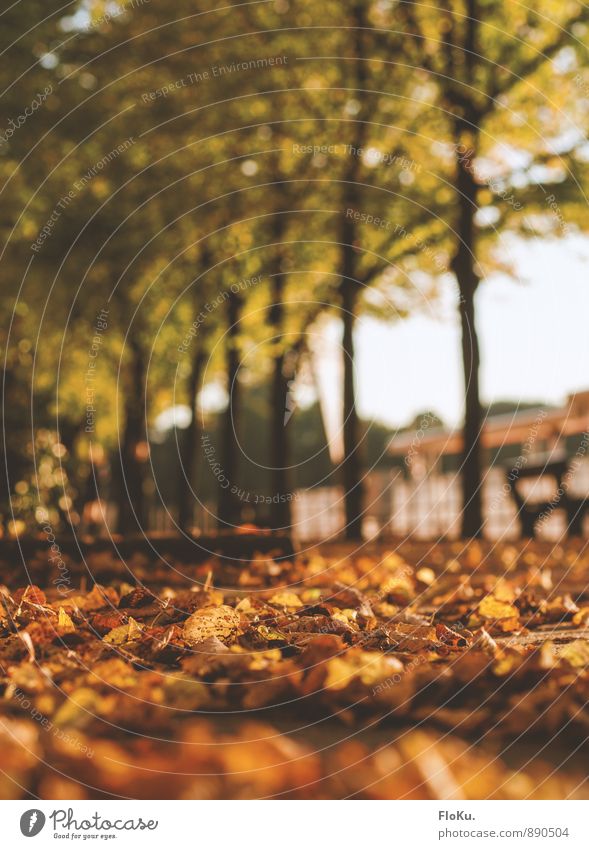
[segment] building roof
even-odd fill
[[[520,445],[532,440],[536,443],[545,440],[556,443],[567,437],[581,435],[589,430],[589,390],[570,395],[562,408],[553,407],[548,404],[534,408],[522,409],[515,408],[512,412],[486,416],[482,436],[482,446],[491,449],[516,444]],[[420,427],[399,433],[390,441],[388,450],[391,455],[396,457],[405,455],[410,451],[422,453],[434,452],[438,455],[460,453],[462,449],[462,430],[437,427],[433,428]]]

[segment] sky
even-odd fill
[[[558,240],[519,241],[507,248],[516,274],[512,277],[497,274],[482,281],[477,296],[477,315],[481,352],[481,398],[486,405],[496,401],[532,401],[561,405],[569,393],[589,388],[589,239],[573,236]],[[389,324],[362,317],[358,322],[356,335],[358,408],[362,417],[396,427],[408,425],[420,413],[433,410],[448,426],[459,426],[462,420],[463,390],[460,331],[455,291],[450,281],[435,312],[429,307],[409,318]],[[322,400],[322,411],[334,453],[341,452],[341,323],[334,321],[312,334],[316,351],[315,378]],[[164,411],[157,422],[165,430],[175,417],[179,426],[186,426],[190,417],[187,408]],[[217,410],[226,402],[225,392],[218,387],[209,387],[204,406]],[[316,397],[306,381],[299,388],[299,401],[304,406]]]
[[[556,404],[563,403],[568,393],[589,388],[589,240],[570,236],[567,240],[518,242],[511,251],[517,279],[496,274],[481,283],[478,294],[478,327],[481,346],[481,395],[485,403],[501,400],[541,401]],[[463,388],[459,325],[453,300],[455,296],[447,289],[442,318],[425,313],[388,325],[369,319],[361,320],[357,334],[357,378],[359,410],[362,416],[396,426],[408,424],[420,411],[433,410],[449,425],[459,424],[462,414],[462,394]],[[335,375],[335,366],[326,366],[326,371]],[[333,386],[336,381],[325,379],[323,384]]]

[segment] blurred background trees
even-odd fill
[[[187,530],[252,522],[289,530],[297,490],[337,485],[345,506],[345,535],[359,540],[367,511],[366,474],[385,460],[389,429],[362,420],[358,413],[355,332],[363,315],[394,323],[436,301],[439,281],[453,276],[461,324],[465,395],[462,468],[462,534],[476,537],[482,530],[480,356],[476,327],[476,295],[480,280],[506,262],[497,246],[500,233],[534,236],[547,219],[546,185],[558,192],[564,215],[584,231],[585,137],[587,11],[581,2],[543,2],[534,10],[493,0],[465,0],[428,7],[385,0],[289,4],[285,1],[219,7],[182,0],[170,8],[160,0],[115,4],[88,0],[68,4],[17,4],[4,11],[0,167],[4,199],[2,217],[3,456],[7,489],[2,508],[5,533],[37,528],[41,508],[56,526],[95,530],[105,523],[125,534],[153,526],[153,505],[164,511],[166,527]],[[328,410],[317,377],[320,341],[335,324],[340,331],[338,410]]]

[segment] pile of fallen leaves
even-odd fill
[[[32,585],[0,588],[1,729],[8,766],[2,796],[90,797],[105,794],[139,797],[231,798],[277,796],[457,798],[583,795],[586,790],[571,761],[564,775],[552,776],[548,760],[515,770],[496,756],[539,739],[559,752],[578,750],[588,733],[586,707],[589,696],[589,605],[584,584],[585,562],[573,549],[549,552],[531,543],[490,548],[473,543],[432,548],[404,546],[394,551],[329,549],[305,555],[292,562],[261,555],[240,568],[213,561],[203,565],[194,581],[180,581],[171,569],[169,582],[127,584],[129,568],[113,583],[64,593]]]

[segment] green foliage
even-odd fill
[[[456,144],[468,151],[476,135],[476,260],[487,273],[507,264],[496,237],[504,232],[564,235],[562,219],[583,231],[587,158],[583,150],[589,85],[586,67],[587,11],[581,2],[545,0],[532,9],[494,0],[459,0],[431,6],[406,2],[234,3],[216,9],[201,1],[136,0],[116,6],[96,1],[68,5],[33,1],[12,6],[2,14],[4,47],[0,132],[46,89],[42,103],[0,148],[3,253],[1,307],[8,318],[0,332],[8,355],[5,370],[13,486],[27,462],[10,416],[23,419],[31,390],[42,413],[31,425],[71,433],[71,456],[87,471],[90,442],[115,451],[135,410],[134,443],[142,442],[158,413],[173,404],[194,403],[192,379],[200,357],[205,364],[196,389],[225,382],[228,306],[221,296],[241,281],[260,280],[239,290],[241,311],[235,344],[242,361],[238,380],[248,387],[268,385],[275,357],[301,345],[316,319],[341,307],[340,251],[343,231],[354,247],[353,275],[361,295],[354,308],[390,321],[417,310],[424,291],[435,299],[439,279],[450,274],[457,239]],[[279,276],[284,309],[279,339],[269,318]],[[98,318],[105,309],[108,317],[93,358]],[[91,432],[86,431],[88,398],[97,411]]]

